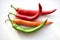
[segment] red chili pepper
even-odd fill
[[[15,9],[17,12],[18,13],[22,15],[30,16],[34,16],[38,11],[39,13],[39,10],[27,10],[19,8],[16,8],[11,5],[11,7]],[[42,11],[41,14],[42,15],[50,14],[56,11],[56,9],[52,10],[46,11]]]
[[[18,8],[17,7],[17,11],[16,9],[17,13],[28,16],[33,16],[39,11],[37,10],[26,10]],[[42,15],[50,14],[56,11],[58,9],[52,9],[54,10],[42,11],[41,14]]]
[[[34,20],[39,17],[40,14],[41,16],[42,8],[39,2],[38,7],[39,5],[39,12],[38,12],[33,16],[29,16],[23,15],[16,13],[18,14],[14,14],[16,17],[27,20]],[[11,12],[10,14],[12,14]],[[28,12],[28,14],[29,14],[29,13]]]

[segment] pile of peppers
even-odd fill
[[[12,4],[11,6],[15,11],[16,9],[17,14],[11,13],[8,14],[9,21],[11,22],[13,28],[15,28],[15,29],[23,32],[28,33],[34,32],[44,27],[44,25],[48,25],[54,22],[48,21],[47,22],[47,18],[45,21],[33,21],[35,20],[41,15],[45,15],[50,14],[56,11],[56,9],[49,11],[42,11],[42,7],[40,3],[38,3],[38,10],[27,10],[19,8],[15,8]],[[9,15],[12,14],[17,18],[14,18],[12,21]],[[25,28],[20,26],[20,25],[24,25],[29,27],[33,27],[31,28]]]

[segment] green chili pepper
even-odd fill
[[[42,28],[43,28],[47,21],[47,19],[41,24],[38,26],[34,28],[24,28],[17,24],[15,24],[10,18],[8,13],[9,22],[10,20],[11,23],[13,28],[15,28],[15,29],[26,33],[30,33],[38,30]]]

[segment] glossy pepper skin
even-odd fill
[[[27,10],[19,8],[12,7],[14,6],[12,4],[11,7],[15,9],[18,14],[29,16],[34,16],[37,12],[38,14],[39,10]],[[52,13],[56,11],[58,9],[52,9],[54,10],[43,11],[42,9],[41,15],[51,14]],[[41,5],[41,4],[40,3],[40,5]],[[41,6],[41,8],[42,8],[42,7]]]
[[[13,14],[18,18],[20,18],[26,20],[34,20],[38,18],[39,16],[40,14],[41,16],[42,9],[41,4],[40,6],[40,2],[38,5],[39,7],[39,12],[38,12],[33,16],[29,16],[18,14]],[[11,14],[12,14],[12,13],[11,12]]]
[[[43,28],[47,21],[46,19],[42,24],[41,24],[38,26],[34,28],[25,28],[21,27],[13,22],[10,18],[8,14],[9,21],[11,22],[13,28],[14,28],[19,31],[21,31],[27,33],[31,33],[36,31],[42,28]]]

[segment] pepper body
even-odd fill
[[[33,16],[37,13],[39,12],[35,10],[26,10],[18,8],[16,10],[18,14],[29,16]]]
[[[20,25],[24,25],[29,27],[33,27],[31,26],[35,27],[39,25],[40,23],[41,25],[43,21],[29,21],[16,18],[12,20],[14,21],[13,22]],[[50,24],[54,22],[47,21],[45,25],[49,25]]]
[[[10,19],[9,14],[8,16],[9,20],[11,23],[14,29],[15,28],[17,30],[27,33],[31,33],[36,31],[42,28],[43,28],[47,21],[46,19],[42,24],[41,24],[38,26],[34,28],[24,28],[16,24]]]
[[[39,17],[39,13],[35,14],[37,15],[31,16],[27,16],[19,14],[16,14],[16,17],[19,18],[24,19],[22,20],[27,20],[31,21],[37,19]]]
[[[18,8],[16,9],[17,13],[18,13],[22,15],[30,16],[34,16],[37,12],[38,14],[38,10],[26,10]],[[45,15],[50,14],[56,11],[58,9],[52,9],[54,10],[43,11],[42,9],[41,15]]]

